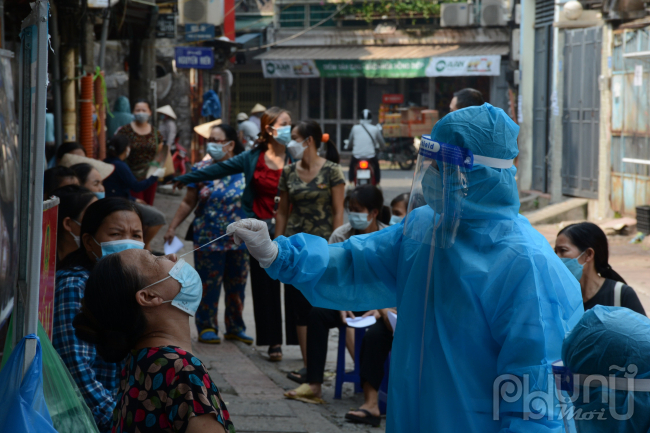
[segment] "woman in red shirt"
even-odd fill
[[[242,208],[249,218],[256,218],[267,222],[272,233],[274,228],[274,219],[277,207],[276,200],[279,195],[279,182],[283,167],[292,162],[286,151],[286,145],[291,139],[291,118],[289,112],[278,107],[272,107],[264,112],[261,121],[261,131],[253,148],[225,161],[215,163],[203,169],[175,178],[176,186],[218,179],[244,172],[246,185],[242,198]],[[261,346],[269,346],[269,360],[276,362],[282,360],[282,325],[280,283],[270,278],[264,269],[259,266],[259,262],[251,257],[250,268],[254,313],[256,325],[256,345]],[[295,327],[287,322],[287,344],[298,345]]]

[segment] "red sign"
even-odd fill
[[[59,198],[55,198],[48,200],[44,204],[42,229],[41,274],[39,289],[39,301],[38,318],[51,341],[52,336],[55,283],[56,261],[57,230],[58,210]]]
[[[386,94],[382,95],[382,103],[387,104],[403,104],[404,102],[404,95],[402,94]]]

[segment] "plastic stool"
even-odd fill
[[[363,338],[368,327],[364,328],[355,328],[354,370],[348,374],[345,370],[346,333],[347,326],[341,326],[339,329],[339,342],[337,359],[337,363],[335,383],[335,390],[334,399],[341,399],[342,389],[343,382],[351,382],[355,384],[355,392],[358,393],[362,392],[360,377],[360,366],[358,362],[360,354]]]
[[[391,354],[389,353],[384,366],[384,377],[379,389],[378,394],[378,404],[381,415],[386,415],[388,389]]]

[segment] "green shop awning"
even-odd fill
[[[508,55],[509,49],[507,44],[455,44],[457,45],[377,46],[289,48],[273,49],[256,57],[261,60],[265,78],[363,77],[372,78],[403,78],[449,76],[500,76],[501,55]]]

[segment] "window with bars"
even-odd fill
[[[280,18],[279,22],[281,28],[301,28],[305,26],[306,11],[309,6],[301,5],[294,6],[280,7]]]
[[[336,10],[337,6],[333,4],[327,4],[323,5],[309,5],[309,27],[318,24],[322,20],[333,14]],[[335,27],[336,25],[335,21],[331,19],[323,23],[320,27]]]

